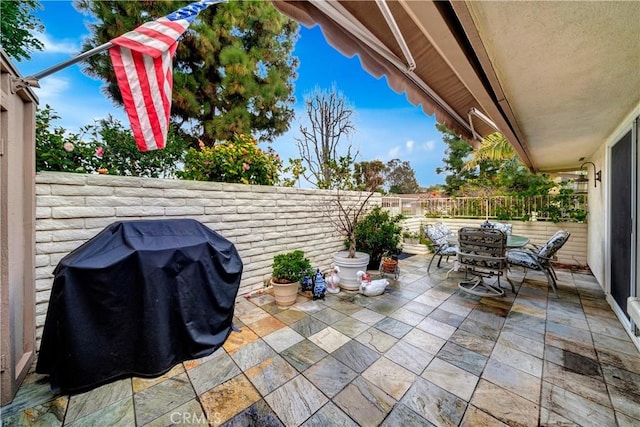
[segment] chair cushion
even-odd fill
[[[447,245],[446,247],[442,248],[438,253],[444,256],[454,256],[456,255],[458,251],[458,247],[456,246]]]
[[[537,261],[537,255],[525,250],[509,250],[507,253],[507,262],[510,264],[527,268],[535,270],[540,270],[540,265]]]
[[[512,224],[508,224],[504,223],[494,222],[495,223],[491,223],[491,224],[493,228],[501,231],[507,235],[511,235],[512,233]]]
[[[466,253],[458,252],[458,262],[467,266],[477,267],[485,269],[496,270],[501,270],[506,268],[505,258],[495,257],[491,257],[475,255],[471,253]]]
[[[570,234],[564,230],[559,230],[540,248],[538,252],[538,256],[548,259],[552,257],[566,242],[568,239]]]
[[[450,246],[447,240],[447,238],[451,233],[450,229],[446,225],[442,223],[435,223],[437,224],[428,225],[426,229],[427,237],[441,250]]]

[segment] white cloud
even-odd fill
[[[426,151],[433,151],[436,147],[436,143],[434,140],[430,140],[423,144],[422,148]]]
[[[38,97],[41,105],[50,103],[57,99],[70,87],[70,83],[68,79],[58,77],[50,76],[40,80],[40,88],[34,88],[34,91]]]
[[[413,149],[415,145],[415,142],[412,140],[408,140],[406,143],[406,147],[408,152],[411,152]]]
[[[401,150],[399,146],[396,146],[389,150],[388,153],[389,158],[392,159],[398,158],[398,156]]]
[[[80,43],[76,40],[69,39],[55,40],[48,34],[46,33],[38,33],[36,36],[39,41],[41,41],[44,47],[43,48],[42,53],[49,54],[56,54],[61,53],[73,55],[79,53],[81,47]]]

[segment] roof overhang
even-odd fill
[[[376,77],[386,76],[390,87],[398,92],[404,92],[412,103],[421,105],[425,112],[470,141],[499,130],[511,143],[521,159],[532,170],[570,170],[579,168],[580,158],[590,157],[640,101],[640,2],[517,2],[465,1],[443,2],[402,0],[340,1],[277,1],[273,3],[281,11],[307,26],[320,25],[328,42],[348,57],[358,55],[364,69]]]

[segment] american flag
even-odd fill
[[[177,41],[202,9],[225,0],[202,0],[184,7],[166,16],[144,24],[129,32],[110,41],[113,45],[109,50],[117,80],[136,143],[140,151],[154,150],[164,148],[169,124],[172,94],[172,60],[178,45]]]

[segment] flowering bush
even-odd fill
[[[265,151],[258,147],[257,141],[249,135],[234,135],[233,140],[217,143],[211,148],[200,142],[200,149],[191,148],[186,152],[184,170],[177,173],[180,178],[193,180],[265,185],[274,185],[278,183],[282,165],[279,155],[270,147]]]
[[[138,149],[130,129],[114,118],[101,119],[95,124],[82,129],[91,139],[91,143],[94,149],[90,160],[94,170],[100,173],[108,173],[113,175],[169,178],[174,176],[179,165],[183,158],[187,143],[183,137],[174,127],[170,127],[165,148],[158,150],[142,152]]]
[[[82,128],[80,134],[71,133],[61,127],[55,127],[53,123],[60,117],[49,107],[36,111],[36,171],[45,170],[84,173],[106,173],[114,175],[156,177],[179,177],[185,179],[242,183],[248,184],[293,186],[304,169],[298,161],[290,161],[290,167],[283,168],[279,155],[269,147],[266,151],[259,148],[255,139],[247,135],[237,135],[231,140],[208,147],[201,143],[199,148],[185,151],[188,144],[185,135],[171,125],[166,146],[163,150],[140,152],[137,148],[130,130],[117,120],[110,117]],[[280,173],[291,175],[279,182]],[[184,163],[184,171],[176,171]]]
[[[81,173],[93,172],[90,160],[94,152],[94,147],[81,141],[79,135],[70,133],[60,126],[54,127],[53,122],[61,118],[48,106],[37,110],[36,117],[36,171],[46,170]]]
[[[171,177],[182,160],[187,144],[183,137],[171,126],[165,149],[145,152],[140,152],[137,148],[130,130],[126,128],[117,120],[110,117],[82,128],[82,133],[78,134],[72,133],[59,126],[55,127],[52,123],[60,118],[48,105],[36,112],[36,171],[58,171],[84,173],[107,173],[115,175],[154,177]]]

